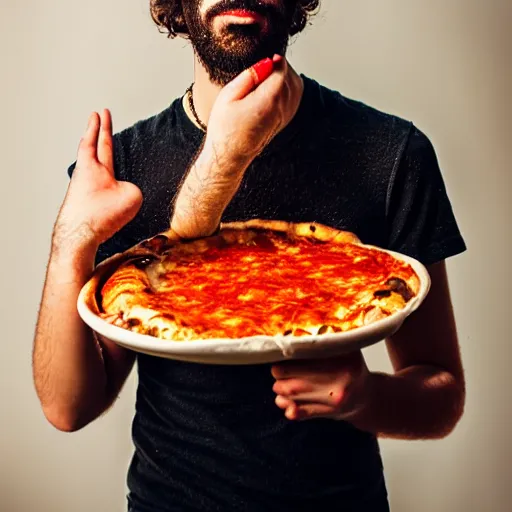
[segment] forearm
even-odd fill
[[[418,366],[408,368],[393,375],[378,373],[370,374],[369,399],[364,411],[354,423],[360,429],[373,432],[380,437],[400,439],[433,439],[445,437],[451,432],[461,417],[464,405],[464,386],[455,376],[438,368],[427,366]]]
[[[33,375],[36,390],[44,412],[50,422],[62,430],[73,430],[86,424],[100,414],[104,408],[107,384],[106,374],[101,350],[91,331],[79,317],[76,306],[78,294],[93,270],[95,250],[91,248],[84,251],[77,258],[72,251],[62,248],[62,250],[53,250],[49,262],[35,335],[33,355]]]
[[[206,142],[197,158],[192,165],[176,197],[171,220],[171,228],[183,238],[191,238],[211,235],[219,225],[223,213],[239,187],[245,171],[251,162],[250,157],[233,158],[228,156],[227,152],[215,150],[212,144]]]

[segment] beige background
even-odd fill
[[[295,67],[345,94],[414,121],[435,143],[456,214],[470,250],[448,264],[468,381],[467,413],[455,433],[446,440],[435,442],[382,442],[393,512],[507,512],[512,510],[512,444],[510,440],[512,409],[509,369],[512,343],[507,322],[511,315],[510,241],[510,195],[511,100],[512,3],[505,0],[326,0],[312,27],[293,44],[290,59]],[[1,70],[0,131],[2,184],[1,325],[5,326],[0,352],[0,510],[8,512],[122,512],[125,506],[125,474],[131,453],[130,428],[136,383],[132,377],[112,413],[77,434],[63,434],[52,429],[42,417],[32,386],[30,360],[33,331],[48,252],[50,231],[67,184],[66,167],[74,160],[77,144],[91,110],[110,106],[118,130],[165,108],[191,81],[191,52],[185,43],[160,36],[149,19],[147,0],[27,0],[20,2],[1,0],[0,31]],[[367,351],[372,368],[388,368],[382,346]]]

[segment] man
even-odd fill
[[[129,471],[129,511],[385,511],[389,508],[377,438],[432,439],[448,436],[462,415],[465,386],[444,260],[465,250],[445,189],[433,148],[426,136],[408,122],[349,99],[296,72],[284,58],[289,36],[300,32],[319,2],[308,0],[152,0],[153,19],[170,33],[188,36],[195,50],[194,86],[161,113],[113,136],[109,111],[93,114],[79,148],[76,165],[70,167],[71,182],[54,228],[52,248],[36,332],[33,357],[35,385],[46,417],[58,430],[73,431],[85,426],[111,407],[133,366],[136,355],[107,340],[95,338],[76,313],[76,298],[97,262],[169,227],[169,204],[172,212],[171,227],[184,238],[213,234],[221,221],[259,218],[318,222],[355,232],[363,241],[411,255],[427,265],[432,279],[431,292],[421,308],[386,342],[394,374],[370,372],[360,352],[338,358],[253,366],[212,366],[172,361],[144,355],[137,356],[139,381],[133,431],[135,451]]]

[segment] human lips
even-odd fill
[[[250,10],[246,9],[233,9],[227,10],[218,15],[224,18],[232,18],[232,20],[228,20],[237,23],[245,23],[249,24],[253,23],[257,23],[261,25],[265,24],[265,18],[260,14]]]

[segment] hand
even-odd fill
[[[55,225],[54,234],[54,247],[71,251],[85,247],[97,247],[125,225],[135,216],[142,203],[142,194],[134,184],[116,180],[114,176],[114,164],[111,114],[105,109],[100,116],[95,112],[91,114],[86,132],[79,145],[76,167],[69,185],[68,190]]]
[[[284,58],[276,55],[273,60],[267,59],[244,71],[222,89],[213,106],[208,123],[205,145],[213,148],[215,154],[245,161],[254,159],[280,130],[284,128],[293,117],[300,103],[303,87],[302,80],[293,70]]]
[[[285,411],[285,416],[291,420],[301,420],[315,418],[330,418],[357,423],[360,416],[365,414],[370,394],[371,374],[366,365],[362,353],[358,351],[341,357],[312,360],[300,360],[288,361],[274,365],[271,373],[276,380],[272,390],[277,394],[276,405]]]

